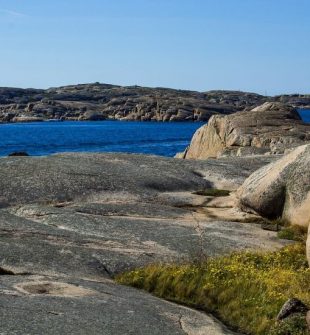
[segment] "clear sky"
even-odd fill
[[[34,87],[39,88],[96,81],[124,85],[158,86],[205,91],[212,89],[229,89],[251,91],[271,95],[281,93],[310,93],[310,0],[51,0],[0,0],[0,86]]]

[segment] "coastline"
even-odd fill
[[[248,92],[219,90],[215,91],[201,92],[178,90],[166,88],[153,88],[134,86],[121,86],[93,83],[66,86],[44,90],[5,88],[0,88],[0,122],[19,122],[51,120],[67,120],[92,121],[107,120],[138,121],[208,121],[212,115],[218,114],[226,115],[245,110],[249,110],[266,102],[280,102],[291,105],[297,108],[310,108],[310,95],[295,94],[281,95],[272,97]]]

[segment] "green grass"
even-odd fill
[[[306,258],[304,244],[296,243],[275,252],[263,253],[244,251],[221,257],[208,259],[202,264],[183,264],[179,265],[163,264],[151,265],[144,268],[122,274],[116,278],[119,283],[146,290],[160,297],[213,313],[232,328],[247,334],[267,335],[271,334],[278,335],[295,335],[295,333],[285,332],[285,326],[291,329],[300,328],[294,320],[289,320],[292,324],[287,325],[288,320],[276,324],[276,316],[284,303],[288,298],[295,297],[310,305],[310,271]],[[296,334],[309,334],[309,332],[296,332]]]
[[[282,229],[278,232],[278,237],[281,239],[286,239],[296,241],[305,242],[307,237],[307,233],[308,229],[306,227],[295,225],[290,225],[292,226],[287,226]]]
[[[230,195],[230,191],[226,190],[218,189],[214,189],[210,188],[210,189],[199,190],[199,191],[194,192],[194,194],[205,196],[211,196],[215,197],[226,196]]]
[[[307,325],[305,321],[305,317],[303,314],[297,313],[286,319],[285,320],[275,324],[272,328],[269,334],[270,335],[300,335],[309,334],[309,332],[307,329]]]
[[[291,225],[288,221],[281,218],[276,219],[271,221],[269,220],[264,220],[261,225],[262,225],[262,228],[268,230],[277,231],[277,236],[281,239],[285,239],[300,242],[306,242],[308,229],[307,227],[296,225]]]

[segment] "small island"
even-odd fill
[[[72,85],[44,90],[34,89],[0,88],[0,122],[26,122],[66,120],[82,121],[87,120],[93,121],[104,120],[143,121],[208,121],[211,116],[217,114],[225,115],[252,108],[265,102],[279,102],[289,104],[296,108],[303,109],[310,109],[310,95],[297,94],[289,95],[282,95],[271,97],[257,94],[238,91],[218,91],[200,92],[162,88],[153,88],[134,86],[125,87],[106,84],[95,83],[89,84]]]

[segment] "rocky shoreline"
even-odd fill
[[[230,335],[235,334],[213,316],[156,298],[144,292],[117,284],[114,279],[117,274],[151,264],[191,262],[205,256],[219,256],[246,249],[265,251],[277,250],[292,242],[277,237],[275,229],[262,229],[262,224],[274,219],[289,220],[305,229],[309,224],[310,177],[309,172],[310,157],[309,130],[297,117],[294,108],[272,103],[242,114],[242,123],[235,122],[234,116],[239,120],[238,113],[227,116],[223,127],[215,127],[211,121],[210,126],[217,130],[221,129],[227,141],[232,133],[227,125],[233,125],[235,142],[246,144],[244,137],[261,136],[270,144],[270,139],[283,138],[280,142],[289,149],[289,153],[237,155],[220,155],[216,158],[200,159],[177,159],[143,155],[123,154],[66,153],[40,157],[16,156],[0,158],[0,315],[1,331],[5,334],[102,334],[197,335],[201,334]],[[283,131],[279,134],[266,131],[264,122]],[[283,141],[287,134],[293,134],[294,141]],[[274,118],[265,120],[261,113],[266,113]],[[310,263],[310,234],[308,240],[308,259]],[[304,129],[306,135],[300,137],[300,129]],[[208,131],[205,143],[210,140]],[[287,130],[288,124],[294,131]],[[255,126],[249,125],[254,119]]]
[[[200,92],[170,89],[166,88],[151,88],[135,86],[124,87],[113,85],[94,83],[51,88],[46,90],[34,89],[0,88],[0,122],[27,122],[53,120],[90,120],[155,121],[207,121],[213,114],[226,115],[245,110],[249,110],[266,102],[280,102],[302,109],[310,108],[310,95],[283,95],[272,97],[251,93],[235,91],[218,91]]]

